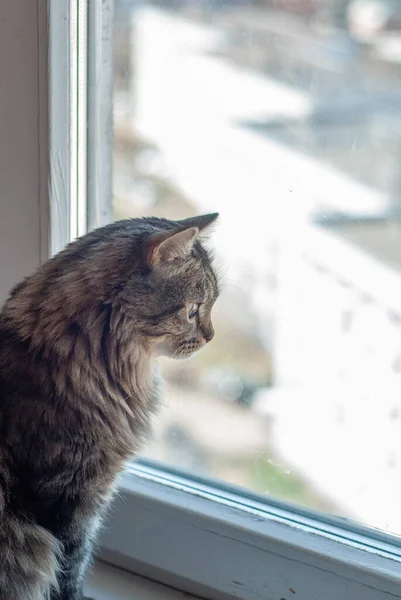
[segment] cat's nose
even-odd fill
[[[203,336],[206,341],[206,342],[210,342],[213,338],[215,334],[215,332],[213,326],[210,325],[202,330]]]

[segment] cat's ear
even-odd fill
[[[218,218],[219,214],[217,213],[212,213],[210,214],[203,215],[192,217],[179,221],[182,227],[188,228],[189,227],[196,227],[201,233],[207,228]]]
[[[196,227],[190,227],[183,230],[174,230],[159,232],[152,235],[148,238],[145,251],[145,261],[148,268],[152,269],[160,265],[166,264],[180,257],[184,257],[190,252],[199,229]]]

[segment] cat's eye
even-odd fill
[[[198,312],[199,308],[199,304],[195,303],[194,303],[190,305],[188,309],[188,317],[189,319],[193,319],[196,315]]]

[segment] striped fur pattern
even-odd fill
[[[0,600],[81,600],[84,577],[101,518],[112,496],[116,478],[126,462],[134,455],[148,434],[152,414],[157,406],[152,386],[151,365],[154,355],[184,357],[201,348],[213,337],[211,310],[218,294],[218,285],[210,257],[201,242],[201,237],[218,215],[206,215],[181,221],[150,218],[121,221],[92,232],[74,242],[14,288],[0,315]]]

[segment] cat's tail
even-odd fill
[[[29,522],[12,514],[7,514],[7,509],[4,512],[0,511],[0,600],[44,600],[50,597],[51,590],[57,587],[57,575],[61,546],[57,539],[47,530],[35,524]]]

